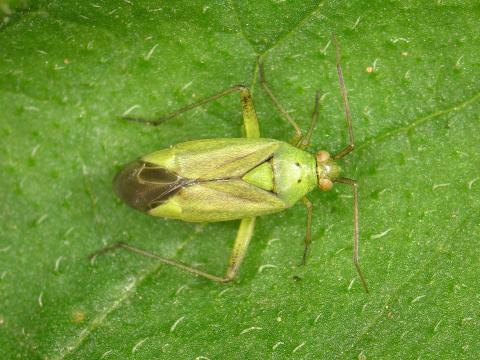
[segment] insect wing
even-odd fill
[[[192,185],[186,186],[172,197],[168,201],[149,211],[149,215],[180,219],[184,221],[203,222],[212,222],[239,219],[269,214],[285,209],[287,206],[277,195],[272,192],[263,190],[257,187],[247,183],[240,179],[224,180],[199,182]]]
[[[138,210],[145,212],[150,210],[164,203],[188,182],[175,173],[157,165],[140,160],[136,160],[124,167],[115,177],[113,181],[114,192],[128,205]]]
[[[131,207],[155,216],[175,218],[187,221],[218,221],[236,219],[270,213],[284,209],[286,204],[272,192],[263,190],[242,180],[242,176],[271,158],[281,144],[280,141],[267,139],[214,139],[212,140],[201,140],[181,143],[145,156],[127,165],[114,179],[114,187],[118,196]]]
[[[161,166],[174,172],[179,176],[186,179],[197,180],[210,180],[227,179],[241,177],[250,170],[265,161],[272,156],[276,149],[280,146],[281,142],[277,140],[266,139],[231,138],[229,139],[198,140],[178,144],[168,149],[161,150],[143,157],[142,160]]]

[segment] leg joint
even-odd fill
[[[230,283],[233,279],[233,277],[231,276],[227,276],[223,278],[222,277],[221,283],[224,284]]]
[[[232,87],[240,91],[245,91],[243,90],[249,91],[248,87],[242,84],[239,84],[235,85]]]

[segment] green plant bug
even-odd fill
[[[295,128],[295,135],[291,143],[273,139],[261,138],[253,101],[248,88],[242,85],[234,86],[162,117],[151,120],[137,117],[123,116],[124,119],[155,126],[202,105],[234,92],[239,92],[246,137],[199,140],[177,144],[165,149],[143,156],[124,167],[114,178],[114,191],[126,204],[149,215],[176,219],[189,222],[213,222],[233,220],[241,220],[225,276],[219,277],[171,259],[164,258],[121,242],[106,247],[94,253],[92,257],[120,248],[172,265],[199,276],[222,283],[230,282],[237,274],[253,234],[256,217],[286,210],[301,199],[307,209],[307,223],[302,264],[306,261],[311,241],[311,231],[313,206],[306,195],[318,186],[323,191],[329,191],[335,182],[351,186],[353,191],[354,238],[353,261],[364,289],[368,293],[368,288],[359,264],[358,195],[356,180],[340,177],[341,170],[336,161],[350,153],[355,146],[347,95],[340,62],[340,54],[335,35],[333,35],[338,77],[348,128],[349,144],[332,157],[327,151],[318,151],[315,155],[303,150],[308,146],[318,118],[319,108],[319,91],[316,92],[313,114],[309,128],[305,134],[278,101],[267,84],[261,62],[257,59],[260,83],[280,113]]]

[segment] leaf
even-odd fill
[[[0,26],[0,170],[1,202],[0,243],[0,348],[5,359],[145,359],[438,358],[477,358],[480,351],[479,310],[480,163],[478,153],[480,78],[478,19],[480,8],[472,2],[416,2],[364,3],[283,1],[260,2],[40,1],[30,8],[13,14]],[[338,186],[330,193],[312,193],[310,198],[314,206],[313,245],[307,266],[300,268],[306,211],[301,205],[276,215],[259,218],[252,243],[237,280],[228,286],[218,285],[123,251],[88,261],[88,254],[118,240],[221,274],[225,268],[238,223],[190,224],[147,217],[122,205],[111,192],[111,180],[119,167],[138,156],[190,139],[240,136],[241,118],[237,96],[232,95],[155,128],[120,121],[119,116],[129,109],[136,115],[163,114],[241,82],[252,87],[263,136],[288,141],[294,134],[258,85],[256,55],[263,61],[269,86],[303,129],[308,125],[316,88],[322,92],[321,121],[313,136],[312,152],[321,148],[336,152],[346,144],[347,134],[335,66],[331,32],[337,33],[358,148],[342,164],[346,175],[359,180],[361,263],[371,289],[368,295],[363,292],[352,263],[352,199],[350,189]]]

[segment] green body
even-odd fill
[[[226,139],[199,140],[181,143],[145,156],[125,168],[115,179],[115,187],[119,195],[126,203],[151,215],[193,222],[213,222],[247,218],[274,213],[290,207],[318,185],[315,156],[279,140],[256,138],[231,138]],[[121,193],[124,188],[140,189],[140,193],[126,195]],[[146,197],[141,189],[148,189]]]
[[[214,222],[241,219],[225,275],[220,277],[174,260],[161,257],[123,243],[118,243],[103,249],[99,253],[119,248],[123,248],[160,261],[205,278],[222,283],[231,281],[236,275],[244,258],[254,231],[256,216],[269,214],[284,210],[301,199],[307,208],[307,230],[305,241],[304,259],[311,239],[310,232],[312,212],[311,204],[305,195],[319,184],[320,179],[329,174],[327,161],[320,166],[317,157],[302,150],[308,143],[318,114],[315,110],[310,128],[304,138],[298,130],[294,146],[282,141],[261,138],[257,117],[249,90],[244,85],[236,85],[217,94],[201,100],[156,120],[126,117],[130,120],[157,125],[182,113],[234,92],[239,92],[243,119],[243,127],[246,138],[200,140],[181,143],[145,156],[129,164],[118,173],[114,180],[115,193],[128,205],[150,215],[194,222]],[[289,119],[294,128],[299,129],[295,122]],[[318,109],[318,95],[315,108]]]
[[[334,181],[351,185],[354,191],[354,262],[366,291],[366,284],[358,264],[358,215],[356,181],[339,177],[340,169],[335,161],[354,149],[353,134],[337,50],[337,67],[349,128],[350,144],[333,158],[325,151],[320,151],[313,155],[303,150],[309,145],[312,133],[318,119],[319,91],[316,95],[312,120],[308,130],[304,135],[296,123],[282,107],[269,89],[263,76],[263,68],[258,61],[260,82],[282,115],[295,128],[295,135],[290,144],[279,140],[261,138],[258,121],[249,89],[242,85],[236,85],[164,116],[153,120],[128,116],[124,119],[154,125],[158,125],[183,113],[234,92],[239,92],[243,119],[243,127],[246,138],[236,138],[200,140],[181,143],[144,156],[123,168],[114,178],[114,190],[126,204],[149,215],[191,222],[214,222],[241,219],[225,275],[220,277],[174,260],[155,255],[121,242],[101,250],[99,254],[118,248],[123,248],[217,282],[229,282],[236,276],[253,235],[256,217],[285,210],[301,199],[307,210],[307,225],[302,263],[305,263],[311,241],[312,211],[313,206],[306,195],[316,187],[326,191],[331,189]]]

